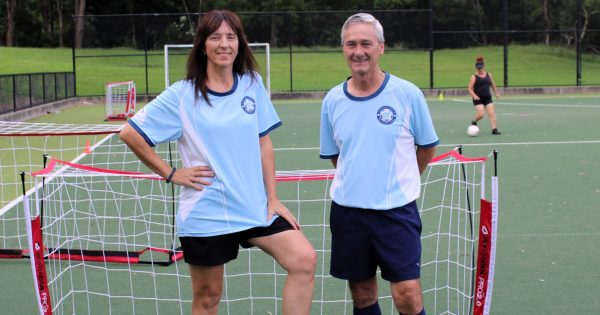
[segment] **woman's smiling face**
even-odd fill
[[[223,21],[218,29],[207,37],[205,44],[205,51],[207,56],[208,62],[217,67],[232,67],[238,52],[239,41],[237,36],[227,22]]]

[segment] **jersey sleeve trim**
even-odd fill
[[[146,143],[152,147],[156,146],[155,145],[152,141],[140,127],[131,120],[128,120],[128,122],[143,138],[146,142]]]
[[[266,135],[273,130],[281,126],[282,124],[282,122],[280,121],[270,127],[266,130],[260,133],[259,132],[259,137],[262,137]]]
[[[322,159],[331,159],[335,158],[339,156],[339,154],[325,155],[321,154],[318,156]]]
[[[436,146],[439,145],[440,141],[438,140],[435,141],[435,142],[428,144],[423,145],[419,145],[417,144],[418,147],[425,148],[431,148]]]

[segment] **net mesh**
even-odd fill
[[[476,267],[476,254],[478,242],[478,229],[480,222],[480,201],[484,193],[484,159],[464,159],[450,151],[448,155],[437,159],[431,164],[423,178],[422,190],[419,205],[423,228],[421,237],[423,246],[421,267],[423,295],[428,313],[437,314],[470,314],[472,309],[473,285],[473,277]]]
[[[26,176],[22,184],[19,172],[33,172],[44,167],[46,155],[59,159],[99,167],[130,171],[149,172],[149,169],[139,162],[125,144],[121,142],[116,134],[120,131],[121,125],[101,124],[91,124],[87,125],[13,122],[0,121],[0,258],[20,258],[27,247],[26,233],[23,206],[21,202],[24,190],[29,194],[34,193],[32,177]],[[169,151],[169,144],[164,144],[156,147],[158,154],[166,160],[176,159],[176,151]]]
[[[33,205],[44,205],[43,227],[50,292],[56,314],[77,313],[100,307],[115,313],[190,313],[190,279],[184,262],[178,260],[168,266],[138,263],[171,261],[168,253],[178,254],[178,241],[173,232],[173,209],[179,192],[153,174],[125,174],[117,171],[91,170],[69,165],[36,177],[46,178],[44,188],[35,196],[39,199]],[[424,176],[422,197],[419,201],[424,228],[423,232],[422,283],[426,310],[432,314],[467,314],[471,311],[479,208],[477,201],[482,194],[482,160],[461,161],[450,155],[433,163]],[[297,217],[318,255],[318,262],[312,313],[317,314],[352,313],[351,297],[345,282],[329,277],[330,239],[328,209],[332,170],[278,172],[278,190],[283,201]],[[278,266],[271,257],[255,248],[241,250],[238,259],[226,265],[224,288],[220,310],[222,314],[276,314],[281,312],[281,292],[286,272]],[[381,286],[380,303],[384,312],[395,313],[389,288]],[[84,251],[90,249],[92,254],[101,253],[102,260]]]
[[[2,206],[0,213],[0,255],[13,248],[17,253],[11,258],[26,257],[26,220],[21,199],[22,192],[18,171],[32,173],[43,167],[43,155],[48,154],[55,160],[67,161],[45,175],[24,177],[34,215],[41,214],[49,286],[54,312],[58,314],[91,313],[98,309],[115,314],[190,314],[191,290],[187,266],[181,260],[173,224],[178,192],[178,186],[171,187],[150,172],[117,137],[120,125],[75,125],[14,123],[0,122]],[[434,160],[423,176],[422,193],[418,201],[423,223],[422,283],[425,306],[429,314],[471,314],[475,264],[480,212],[479,199],[484,196],[484,161],[480,159],[466,159],[454,154],[448,154]],[[329,192],[332,170],[277,172],[279,196],[299,220],[305,233],[317,252],[318,261],[312,314],[347,314],[352,312],[351,296],[344,282],[329,277]],[[255,248],[241,250],[237,260],[227,264],[221,308],[221,314],[276,314],[281,312],[281,291],[286,273],[265,253]],[[161,157],[179,167],[175,144],[166,143],[154,148]],[[380,285],[380,303],[384,313],[395,314],[388,286]],[[112,170],[87,170],[75,167],[69,163]]]
[[[63,159],[77,161],[85,155],[86,143],[90,147],[99,142],[109,134],[118,132],[119,126],[111,125],[92,125],[52,124],[13,122],[0,121],[0,257],[12,257],[19,258],[23,250],[27,248],[24,212],[21,204],[23,187],[19,174],[21,172],[32,172],[43,167],[45,153]],[[31,177],[25,177],[25,190],[29,191],[33,186]],[[7,252],[10,248],[15,251]]]

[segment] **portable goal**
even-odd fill
[[[45,167],[46,156],[94,167],[107,168],[136,172],[150,172],[117,136],[122,126],[113,124],[69,124],[14,122],[0,121],[0,265],[3,259],[17,259],[28,258],[26,223],[23,206],[23,186],[19,173],[23,172],[30,173]],[[169,150],[169,144],[162,144],[157,146],[156,151],[165,160],[177,159],[177,152]],[[31,176],[25,176],[25,191],[27,196],[31,196],[40,187],[35,187]]]
[[[89,314],[98,309],[115,314],[189,314],[191,305],[191,284],[185,262],[176,260],[181,256],[172,223],[179,187],[165,182],[155,174],[128,170],[97,167],[53,159],[44,170],[30,173],[37,188],[30,200],[25,199],[30,251],[34,253],[31,261],[41,314],[48,309],[54,314]],[[422,194],[418,202],[423,223],[422,282],[424,301],[428,314],[488,314],[493,284],[498,204],[497,176],[487,177],[484,172],[487,157],[467,158],[453,150],[434,158],[423,177]],[[311,314],[348,314],[352,312],[352,301],[345,282],[329,276],[330,235],[328,222],[329,194],[334,170],[277,171],[278,191],[282,200],[298,218],[305,233],[317,251],[318,259],[314,298]],[[285,273],[270,256],[255,248],[241,250],[238,259],[226,264],[224,286],[220,314],[279,314],[281,310],[281,294]],[[390,290],[382,284],[379,299],[384,313],[394,313]],[[485,189],[491,185],[491,193]]]
[[[82,163],[97,164],[101,161],[111,161],[109,157],[98,152],[93,160],[91,153],[95,147],[103,143],[102,147],[110,147],[113,152],[125,149],[123,144],[119,145],[115,140],[119,138],[110,136],[119,132],[120,126],[105,124],[58,124],[0,121],[0,258],[21,258],[28,257],[26,231],[22,198],[22,185],[19,172],[32,172],[44,167],[44,156],[49,155],[61,159]],[[25,189],[28,195],[34,192],[32,178],[26,177]]]
[[[135,112],[136,102],[136,92],[135,83],[132,81],[127,81],[125,82],[110,82],[105,84],[105,102],[106,116],[105,120],[125,120],[133,116]]]

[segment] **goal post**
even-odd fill
[[[174,82],[183,78],[181,74],[184,71],[185,63],[180,60],[175,62],[171,62],[174,55],[185,56],[187,57],[189,51],[193,46],[193,44],[168,44],[164,46],[164,56],[165,78],[165,88],[167,88]],[[264,69],[261,71],[267,92],[271,95],[270,54],[270,43],[249,43],[250,48],[254,50],[255,59],[259,54],[265,53],[264,61],[262,58],[257,58],[259,63],[260,64],[264,64]],[[177,53],[174,51],[183,51],[186,53]]]
[[[41,227],[43,244],[47,275],[48,298],[54,314],[86,313],[88,309],[106,309],[113,313],[152,314],[190,313],[191,304],[191,281],[185,264],[181,259],[173,223],[173,209],[180,186],[167,184],[157,175],[142,171],[126,171],[53,160],[45,170],[28,174],[39,182],[45,178],[43,187],[31,202],[32,213],[28,216],[28,222],[36,221],[43,203],[45,213]],[[491,200],[486,198],[490,178],[485,175],[486,157],[467,158],[453,150],[434,158],[423,175],[422,192],[418,202],[423,223],[422,243],[423,247],[421,279],[425,307],[428,314],[488,314],[492,289],[497,225],[497,177],[492,178]],[[329,273],[330,242],[329,221],[330,189],[335,170],[301,170],[297,171],[277,172],[278,190],[281,200],[297,217],[317,253],[317,270],[311,314],[346,314],[352,311],[352,299],[345,282],[331,277]],[[225,313],[277,314],[281,312],[281,292],[286,274],[270,256],[255,248],[241,249],[237,259],[227,264],[220,310]],[[383,313],[394,313],[394,306],[389,288],[382,285],[379,298]],[[169,262],[167,267],[153,263],[140,265],[140,261],[152,262]],[[45,281],[43,274],[34,281]]]
[[[105,84],[105,108],[106,114],[105,121],[116,120],[126,120],[135,114],[136,100],[136,92],[135,83],[132,81],[127,81],[123,82],[109,82]]]

